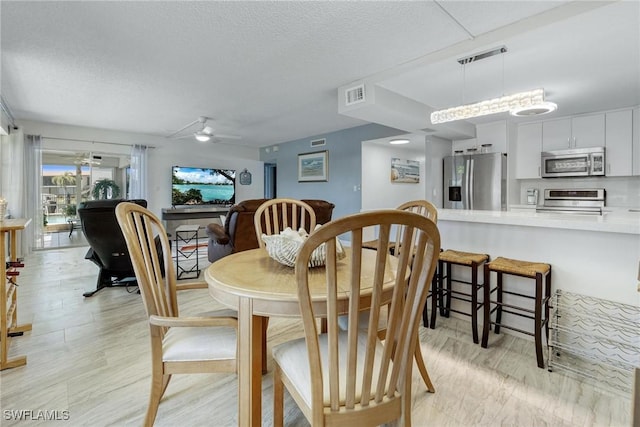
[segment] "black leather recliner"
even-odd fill
[[[108,287],[130,285],[135,282],[135,274],[123,235],[115,215],[115,208],[120,202],[128,201],[147,208],[147,201],[140,199],[133,200],[113,199],[106,200],[94,200],[81,203],[78,209],[78,213],[85,237],[90,246],[85,258],[95,263],[100,269],[96,289],[82,294],[86,297],[92,296],[101,289]]]

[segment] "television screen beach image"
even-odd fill
[[[235,203],[235,170],[173,166],[172,169],[172,206],[187,205],[230,205]]]

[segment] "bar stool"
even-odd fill
[[[435,328],[437,307],[439,307],[441,316],[449,317],[449,312],[451,311],[471,317],[473,340],[476,344],[479,342],[477,324],[477,312],[484,304],[478,301],[478,291],[484,286],[478,283],[478,267],[489,260],[489,255],[478,253],[463,252],[454,250],[445,250],[439,254],[438,270],[437,279],[432,282],[431,318],[431,329]],[[451,265],[465,266],[471,268],[471,282],[452,278]],[[469,312],[462,311],[451,308],[451,299],[464,301],[471,304]],[[457,291],[452,289],[452,282],[460,283],[470,285],[470,292]],[[443,279],[446,279],[446,290],[443,286]]]
[[[525,334],[534,336],[538,368],[544,368],[544,364],[542,344],[542,330],[544,326],[547,343],[549,336],[549,302],[551,291],[551,264],[517,260],[499,257],[484,266],[484,317],[482,347],[487,348],[489,331],[492,324],[495,325],[495,334],[499,333],[501,327],[509,329]],[[535,296],[527,295],[509,291],[503,290],[503,274],[507,274],[527,278],[535,279]],[[534,320],[534,333],[520,329],[502,324],[502,311],[511,314],[516,315]],[[534,305],[533,309],[523,307],[503,302],[503,293],[534,300]],[[497,285],[491,290],[490,275],[491,271],[497,272]],[[496,320],[491,322],[491,314],[496,311]],[[490,300],[492,292],[496,292],[495,300]],[[491,303],[496,306],[491,309]],[[542,312],[544,306],[544,319]],[[543,287],[543,277],[545,279]]]

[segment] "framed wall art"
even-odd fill
[[[317,152],[298,154],[298,182],[309,182],[328,181],[328,151],[321,151]]]
[[[399,159],[400,158],[391,158],[391,183],[420,183],[420,165],[419,161]]]

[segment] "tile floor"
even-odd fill
[[[0,375],[0,406],[3,426],[59,425],[88,426],[138,426],[142,424],[147,404],[150,373],[148,328],[139,294],[120,288],[103,289],[90,299],[81,294],[95,286],[97,267],[83,258],[87,247],[38,251],[25,259],[26,266],[19,277],[19,323],[32,322],[33,331],[12,340],[10,356],[25,354],[29,360],[26,366],[2,371]],[[436,389],[436,394],[426,393],[422,382],[414,369],[413,426],[628,426],[630,422],[630,396],[621,395],[558,373],[537,368],[531,342],[504,334],[492,337],[488,350],[472,343],[467,320],[439,318],[436,330],[421,328],[420,341],[427,366]],[[232,426],[237,424],[237,383],[235,374],[175,375],[160,405],[156,426]],[[218,306],[205,290],[190,290],[179,293],[181,311],[186,314],[210,310]],[[269,323],[269,346],[303,334],[300,321],[274,318]],[[43,411],[68,411],[69,421],[17,420],[10,418],[11,412],[20,410]],[[263,426],[272,425],[272,374],[266,374],[263,384]],[[285,425],[302,426],[309,425],[292,400],[285,400]]]

